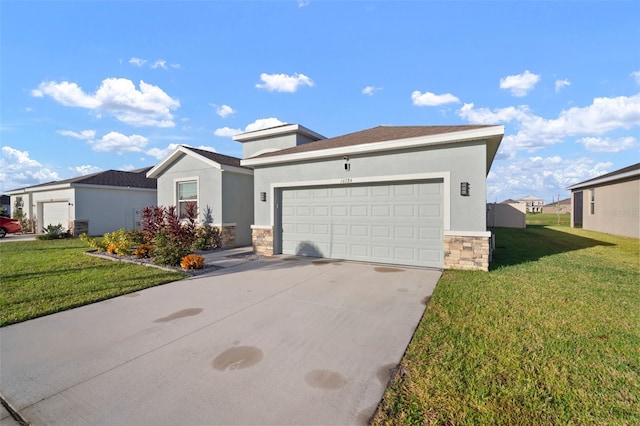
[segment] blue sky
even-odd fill
[[[155,165],[180,143],[241,157],[241,146],[230,137],[239,132],[282,123],[299,123],[329,138],[379,125],[504,124],[506,133],[488,179],[488,202],[533,195],[550,200],[569,196],[566,186],[640,161],[640,1],[501,2],[423,1],[272,1],[268,2],[176,1],[42,1],[0,1],[0,191],[111,169],[128,170]]]

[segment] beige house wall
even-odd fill
[[[636,238],[640,238],[640,179],[589,188],[583,188],[583,229],[585,229]],[[591,215],[591,189],[595,190],[595,196],[594,213]]]
[[[487,227],[494,227],[519,228],[526,228],[526,213],[527,207],[525,203],[503,203],[499,204],[495,203],[487,203]]]

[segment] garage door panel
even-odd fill
[[[443,267],[443,249],[442,182],[431,181],[393,184],[352,185],[311,189],[307,188],[283,190],[282,245],[284,254],[314,255],[324,257],[423,266]],[[297,215],[298,210],[303,214]]]
[[[42,204],[43,227],[47,227],[49,225],[56,225],[60,224],[66,229],[68,225],[69,219],[69,203],[65,201],[63,202],[47,202]]]

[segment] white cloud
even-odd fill
[[[299,0],[298,3],[298,7],[301,8],[308,6],[311,3],[308,1]]]
[[[517,130],[515,134],[505,135],[500,150],[500,154],[509,156],[518,149],[536,150],[562,141],[567,137],[592,137],[602,135],[608,132],[622,129],[627,130],[640,125],[640,93],[632,96],[621,96],[613,98],[595,98],[590,106],[582,107],[574,107],[561,111],[557,118],[547,119],[536,115],[526,106],[510,107],[498,109],[475,108],[473,104],[465,104],[456,112],[459,116],[473,124],[484,124],[513,123]]]
[[[102,81],[101,85],[94,94],[86,94],[77,84],[64,81],[59,83],[53,81],[43,82],[31,92],[34,97],[48,96],[65,106],[86,108],[97,111],[106,111],[112,114],[120,121],[135,126],[174,127],[172,111],[180,106],[180,102],[170,97],[159,87],[140,81],[140,90],[137,89],[132,81],[124,78],[109,78]]]
[[[271,74],[261,73],[260,78],[263,83],[256,84],[255,87],[260,89],[264,89],[270,92],[276,91],[279,92],[286,92],[291,93],[296,92],[300,86],[313,86],[314,84],[311,78],[303,74],[295,73],[291,76],[284,74]]]
[[[94,151],[105,152],[113,152],[117,154],[121,154],[125,152],[142,152],[148,141],[148,139],[140,135],[132,135],[128,136],[117,132],[112,131],[105,135],[99,140],[90,141],[89,143]]]
[[[562,80],[556,80],[555,83],[555,92],[557,93],[562,89],[565,87],[569,86],[571,84],[569,80],[568,79],[564,79]]]
[[[366,86],[366,87],[362,89],[362,94],[366,95],[371,96],[377,91],[379,91],[383,89],[382,87],[368,86]]]
[[[246,132],[256,131],[268,128],[279,126],[287,123],[285,123],[276,118],[270,117],[272,118],[268,118],[258,119],[251,123],[246,126],[245,131]]]
[[[73,171],[76,176],[82,176],[95,173],[101,172],[103,169],[97,166],[87,165],[80,165],[82,166],[70,167],[69,166],[69,170]]]
[[[152,148],[146,151],[146,154],[154,157],[159,160],[161,160],[167,157],[177,149],[180,145],[187,146],[191,146],[187,144],[180,144],[170,143],[167,147],[162,149],[158,148]],[[214,152],[217,150],[214,147],[201,145],[202,146],[194,147],[196,148]]]
[[[146,154],[156,158],[156,159],[161,160],[165,158],[178,148],[180,144],[171,143],[173,144],[169,144],[166,148],[162,149],[158,148],[152,148],[146,151]]]
[[[414,106],[434,106],[451,103],[460,103],[459,99],[455,96],[449,93],[439,95],[429,92],[422,93],[419,91],[415,91],[411,93],[411,98]]]
[[[529,91],[533,89],[540,79],[540,75],[536,75],[526,70],[523,74],[511,75],[500,79],[500,88],[503,89],[509,90],[513,96],[520,97],[526,96]]]
[[[119,166],[119,170],[126,171],[131,171],[136,169],[138,168],[131,164],[126,164],[120,167]]]
[[[610,138],[592,137],[586,137],[584,138],[578,139],[577,143],[582,144],[587,151],[593,152],[616,153],[639,146],[638,141],[635,137]]]
[[[133,65],[138,67],[142,67],[147,61],[146,59],[136,58],[137,57],[132,57],[131,59],[130,57],[129,63]]]
[[[220,106],[216,106],[216,114],[221,117],[224,118],[237,112],[231,107],[227,105],[222,105]]]
[[[182,66],[181,64],[170,64],[170,68],[171,67],[175,69],[179,69],[183,67]]]
[[[279,119],[271,117],[272,118],[268,118],[258,119],[251,123],[246,126],[244,130],[237,128],[236,129],[228,127],[219,128],[214,131],[214,135],[221,137],[232,137],[238,134],[247,132],[256,131],[264,129],[282,125],[286,123],[279,120]]]
[[[152,64],[149,66],[153,69],[161,68],[163,69],[167,69],[166,60],[160,59],[158,60],[157,60]]]
[[[95,134],[96,134],[95,130],[84,130],[80,132],[80,133],[68,130],[60,130],[56,132],[61,135],[66,136],[72,137],[81,140],[92,140],[95,138]]]
[[[0,192],[5,192],[11,190],[42,183],[58,180],[60,180],[60,176],[55,172],[45,167],[37,161],[31,158],[28,151],[20,151],[9,146],[3,146],[1,149],[2,154],[0,157]]]
[[[636,83],[640,85],[640,71],[635,71],[630,74],[634,79],[636,82]]]
[[[500,202],[508,198],[517,198],[532,195],[543,198],[548,202],[558,198],[566,198],[570,194],[566,187],[579,182],[601,175],[611,170],[612,162],[599,162],[589,158],[562,158],[558,156],[544,157],[521,157],[517,156],[508,162],[495,162],[487,179],[487,200],[491,202]]]
[[[238,134],[243,133],[242,129],[226,127],[222,127],[224,128],[219,128],[214,131],[214,135],[221,137],[232,137]]]

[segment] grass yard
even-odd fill
[[[7,242],[0,243],[0,326],[3,326],[113,297],[184,278],[185,274],[127,263],[110,261],[86,255],[87,245],[78,239],[66,240]]]
[[[539,425],[572,424],[640,425],[640,240],[563,227],[529,226],[525,229],[496,229],[497,243],[492,270],[487,272],[446,271],[437,286],[419,326],[372,422],[376,425],[436,424]]]
[[[561,215],[550,213],[526,213],[526,225],[562,226],[568,227],[570,226],[571,214],[559,214]]]

